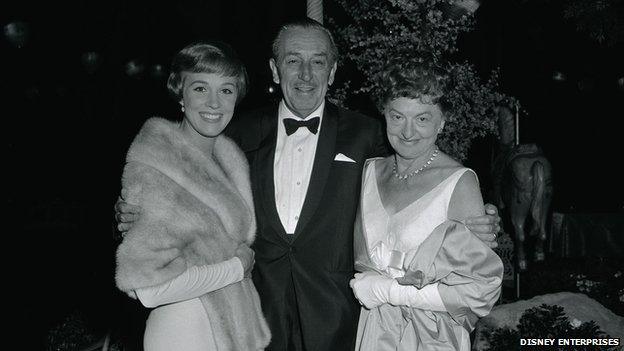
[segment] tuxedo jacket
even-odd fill
[[[360,193],[362,169],[366,159],[387,154],[387,148],[380,121],[346,110],[326,102],[310,181],[295,233],[288,235],[283,228],[276,208],[274,185],[274,159],[277,136],[278,104],[235,117],[226,131],[246,153],[250,164],[251,180],[258,230],[254,246],[256,263],[253,272],[253,280],[261,299],[262,308],[272,333],[272,340],[268,350],[282,350],[295,349],[324,351],[353,349],[360,307],[348,285],[354,274],[353,229]],[[336,160],[338,153],[348,157],[355,162]]]

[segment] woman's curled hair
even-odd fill
[[[430,64],[404,61],[393,61],[387,64],[380,74],[378,82],[378,90],[376,96],[377,107],[383,112],[386,104],[392,100],[403,97],[413,99],[419,99],[422,103],[433,104],[437,104],[445,115],[449,111],[450,107],[446,99],[447,93],[448,76],[443,68]]]

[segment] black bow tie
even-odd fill
[[[319,117],[315,117],[308,120],[299,120],[291,118],[286,118],[283,120],[285,128],[287,135],[290,135],[294,133],[301,127],[307,127],[311,133],[316,134],[318,130],[320,119]]]

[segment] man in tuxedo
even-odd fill
[[[272,340],[267,350],[302,350],[317,351],[350,350],[354,349],[359,307],[348,282],[354,277],[353,229],[360,192],[362,170],[365,159],[388,154],[381,123],[373,118],[337,107],[325,99],[327,89],[333,82],[337,67],[337,50],[331,33],[319,23],[310,19],[284,24],[273,43],[273,56],[269,61],[274,82],[280,85],[283,97],[279,104],[235,116],[226,130],[227,134],[238,143],[248,157],[257,223],[253,280],[261,299],[262,307],[272,333]],[[494,214],[472,219],[467,223],[472,231],[494,247],[499,218],[494,207]],[[119,229],[124,232],[136,217],[137,209],[120,202],[117,206]]]
[[[256,253],[253,276],[272,335],[270,350],[347,350],[353,348],[359,307],[348,284],[353,275],[353,226],[359,195],[362,167],[365,159],[386,153],[381,124],[372,118],[339,108],[325,100],[327,89],[333,82],[337,66],[337,50],[329,32],[317,22],[305,20],[284,26],[275,39],[273,56],[269,62],[274,82],[280,85],[283,97],[279,104],[235,117],[226,131],[248,155],[258,230],[253,248]]]
[[[330,32],[316,21],[307,19],[283,25],[273,43],[273,56],[269,61],[274,82],[280,85],[283,97],[279,104],[236,116],[226,131],[248,155],[258,229],[254,246],[256,263],[253,272],[253,281],[260,295],[262,306],[272,333],[271,350],[353,350],[360,305],[355,300],[348,282],[353,278],[353,226],[360,193],[362,167],[366,159],[387,154],[381,123],[375,119],[337,107],[325,99],[327,89],[333,82],[337,67],[337,50]],[[472,231],[481,232],[485,241],[494,241],[498,218],[495,214],[473,219]]]

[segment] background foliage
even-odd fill
[[[460,34],[472,30],[474,20],[471,14],[454,5],[455,1],[443,0],[357,0],[338,0],[345,14],[345,19],[339,22],[333,18],[329,21],[341,52],[341,67],[354,67],[355,71],[338,86],[332,93],[332,99],[355,110],[362,110],[362,96],[373,100],[377,85],[377,78],[384,65],[391,59],[420,62],[427,61],[446,68],[450,76],[452,89],[450,93],[452,105],[451,115],[447,119],[444,132],[439,136],[438,145],[443,151],[460,160],[465,159],[472,140],[477,137],[496,133],[495,115],[492,109],[498,104],[512,99],[498,92],[496,71],[486,82],[481,80],[473,66],[467,62],[452,62],[453,55],[457,50],[457,41]]]
[[[575,0],[565,0],[563,14],[566,19],[573,21],[578,31],[599,43],[612,46],[624,41],[624,0],[605,0],[597,1]]]
[[[522,314],[516,329],[506,328],[497,328],[490,333],[488,340],[490,344],[489,351],[501,351],[520,350],[520,338],[541,339],[545,338],[556,339],[569,339],[576,338],[581,339],[604,338],[609,337],[592,321],[583,322],[575,319],[571,322],[565,315],[563,307],[544,304],[540,306],[528,309]],[[576,347],[572,346],[556,347],[544,347],[542,346],[535,349],[568,350],[615,350],[619,347],[597,346],[584,346]],[[521,349],[528,349],[528,347],[524,347]]]

